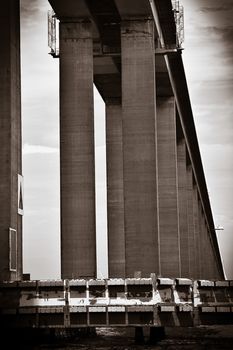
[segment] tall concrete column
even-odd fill
[[[178,200],[177,160],[176,135],[176,110],[174,97],[164,98],[159,97],[157,100],[157,122],[158,144],[158,202],[160,242],[161,272],[162,276],[173,277],[181,276],[180,245],[179,223]]]
[[[120,101],[117,103],[106,104],[106,144],[107,166],[107,198],[108,232],[108,254],[109,276],[111,278],[125,278],[125,242],[124,219],[124,213],[123,170],[123,153],[122,130],[122,109]]]
[[[212,279],[216,279],[218,278],[218,274],[217,272],[218,270],[216,266],[216,261],[215,256],[214,249],[212,241],[210,237],[210,234],[208,233],[207,237],[208,247],[209,245],[208,249],[209,253],[208,254],[208,258],[209,278]]]
[[[93,52],[92,29],[91,23],[73,19],[67,22],[64,19],[60,24],[60,143],[61,179],[61,268],[62,278],[96,277],[96,251],[95,218],[95,188],[94,143],[94,119],[93,96]]]
[[[195,250],[195,256],[196,274],[195,278],[200,278],[200,226],[199,207],[198,201],[199,202],[198,196],[198,192],[196,184],[194,182],[193,189],[193,205],[194,225],[194,230]]]
[[[0,142],[1,146],[0,155],[0,222],[0,280],[16,280],[22,278],[22,217],[18,213],[18,174],[21,174],[21,98],[20,75],[20,23],[19,0],[5,0],[1,2],[0,21],[0,82]]]
[[[200,277],[198,278],[202,279],[204,275],[204,256],[205,252],[203,248],[203,237],[205,233],[205,220],[204,215],[201,204],[199,201],[199,214],[200,232],[200,243],[199,247],[200,261]]]
[[[211,242],[209,232],[207,227],[205,238],[205,252],[206,250],[205,259],[205,268],[204,272],[205,276],[206,279],[210,279],[214,278],[214,272],[213,274],[214,267],[213,269],[214,264],[214,260]]]
[[[189,254],[189,246],[188,223],[187,200],[187,181],[186,158],[186,149],[185,138],[179,140],[177,146],[177,157],[178,179],[178,189],[179,211],[179,220],[180,242],[181,266],[181,277],[190,277],[190,268],[189,263],[190,259]]]
[[[157,166],[156,153],[156,102],[155,79],[154,31],[154,25],[152,20],[132,20],[123,21],[121,32],[122,54],[122,107],[123,129],[123,158],[124,180],[124,204],[125,234],[126,276],[134,276],[135,271],[140,271],[142,276],[148,276],[153,272],[159,271],[158,260],[157,200],[157,195],[156,170]]]
[[[194,225],[194,216],[193,211],[194,213],[193,204],[193,173],[192,169],[191,164],[187,164],[187,203],[188,223],[188,229],[189,249],[189,260],[190,276],[191,278],[195,278],[196,274],[196,267],[195,250],[195,246]]]

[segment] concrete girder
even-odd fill
[[[54,10],[59,19],[66,18],[91,18],[91,15],[86,2],[85,0],[48,0],[50,4]]]

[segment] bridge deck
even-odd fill
[[[0,316],[2,325],[9,327],[58,328],[69,328],[99,326],[193,326],[204,324],[233,324],[233,281],[209,281],[205,280],[193,281],[189,279],[149,278],[133,279],[85,280],[70,280],[7,282],[0,283]]]

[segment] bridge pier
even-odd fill
[[[197,186],[195,182],[193,184],[193,207],[194,223],[194,227],[195,247],[195,252],[196,270],[196,274],[195,278],[197,279],[200,278],[200,222],[198,206],[198,200],[199,202]]]
[[[179,211],[179,219],[180,241],[181,268],[181,277],[190,277],[190,263],[189,248],[188,225],[188,221],[187,198],[187,189],[186,166],[186,147],[184,138],[182,137],[177,139],[177,157],[178,179],[178,189]]]
[[[60,24],[60,139],[61,183],[61,272],[62,278],[96,277],[96,248],[95,225],[95,178],[94,155],[94,116],[93,93],[93,49],[92,26],[90,22],[72,19],[72,23],[63,19]]]
[[[125,241],[124,218],[124,204],[123,171],[123,151],[122,128],[122,112],[121,101],[117,103],[106,104],[106,145],[107,167],[107,202],[108,224],[108,255],[109,277],[120,278],[125,278]]]
[[[179,219],[178,208],[178,184],[177,163],[176,130],[176,109],[174,97],[159,97],[157,100],[157,114],[158,160],[158,205],[160,253],[161,275],[171,277],[181,277],[180,246]]]
[[[22,168],[21,124],[21,93],[20,70],[20,29],[19,0],[5,0],[1,2],[0,21],[0,40],[1,44],[0,65],[0,139],[1,143],[0,160],[0,259],[0,280],[18,280],[22,278],[22,218],[23,208],[21,172]]]
[[[132,18],[122,22],[121,29],[122,85],[122,108],[123,130],[123,158],[124,180],[124,201],[125,235],[126,277],[133,277],[135,271],[141,271],[143,277],[149,277],[151,272],[158,271],[158,241],[157,218],[157,195],[156,172],[157,165],[156,146],[156,98],[155,81],[154,26],[153,21],[148,19],[136,20]]]
[[[194,226],[193,205],[193,173],[189,158],[188,155],[186,159],[187,165],[187,195],[187,204],[188,224],[188,230],[189,250],[189,260],[190,272],[190,276],[196,276],[196,268],[195,251],[195,247]]]

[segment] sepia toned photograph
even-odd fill
[[[46,350],[52,349],[83,350],[216,350],[233,349],[233,36],[233,0],[2,0],[0,10],[0,247],[0,325],[5,349]]]

